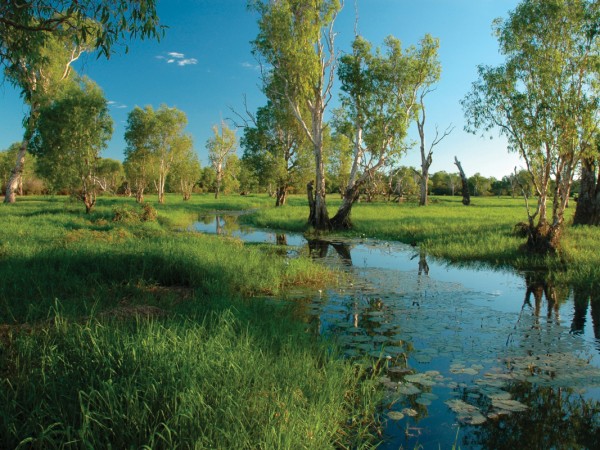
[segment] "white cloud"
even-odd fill
[[[246,61],[241,63],[241,66],[248,69],[257,70],[259,69],[259,65],[256,65]]]
[[[194,58],[190,58],[188,59],[184,59],[177,61],[177,64],[180,66],[190,65],[194,65],[198,63],[198,60]]]
[[[159,55],[155,57],[160,60],[164,60],[168,64],[175,64],[175,63],[179,66],[193,65],[198,64],[198,60],[195,58],[186,58],[184,53],[177,52],[167,52],[166,55]]]
[[[109,106],[118,109],[123,109],[127,108],[127,105],[124,104],[117,101],[115,101],[109,100],[107,103]]]

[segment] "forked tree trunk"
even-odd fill
[[[468,185],[468,181],[466,176],[462,168],[461,164],[455,156],[455,164],[458,168],[461,179],[462,185],[462,194],[463,198],[462,203],[466,206],[470,205],[470,195]]]
[[[346,189],[342,202],[335,216],[331,220],[332,228],[336,230],[352,229],[351,214],[352,207],[358,198],[360,191],[360,185],[356,182],[354,185]]]
[[[591,225],[600,226],[600,171],[598,170],[596,158],[583,158],[581,168],[581,182],[580,193],[577,201],[577,205],[573,223],[576,225]]]
[[[86,193],[82,195],[82,199],[86,208],[86,214],[89,214],[95,205],[96,203],[96,197],[95,193]]]
[[[282,206],[285,205],[287,198],[287,186],[283,185],[279,185],[277,188],[276,195],[276,207]]]

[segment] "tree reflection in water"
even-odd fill
[[[547,304],[546,318],[560,325],[560,316],[559,309],[562,304],[568,301],[571,290],[567,287],[557,287],[551,281],[547,273],[527,273],[525,277],[526,285],[526,292],[522,309],[529,308],[533,311],[533,315],[538,319],[542,316],[542,306],[545,298]],[[596,340],[596,347],[600,352],[600,296],[591,290],[579,287],[572,290],[573,308],[573,315],[570,330],[572,334],[580,335],[584,334],[589,310],[591,316],[593,335]],[[535,322],[539,326],[539,319]]]
[[[600,297],[597,292],[593,292],[590,290],[579,289],[575,288],[573,293],[574,311],[571,327],[571,332],[574,334],[583,334],[586,324],[588,309],[590,309],[593,333],[597,341],[596,346],[600,352]]]
[[[351,248],[347,243],[339,241],[331,241],[316,239],[309,239],[307,243],[308,244],[309,252],[312,257],[321,259],[327,257],[330,245],[332,247],[340,258],[343,264],[347,266],[352,266]]]
[[[592,400],[585,400],[572,389],[547,387],[539,387],[526,382],[511,384],[504,389],[512,394],[512,398],[529,406],[526,412],[500,416],[496,419],[490,420],[479,426],[470,428],[462,440],[461,446],[469,448],[477,446],[488,449],[571,449],[584,448],[591,449],[598,448],[600,441],[600,403]],[[481,397],[478,406],[485,411],[490,405],[486,397]],[[466,398],[468,394],[465,389],[462,396]]]

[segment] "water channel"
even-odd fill
[[[279,246],[290,258],[303,253],[350,274],[353,284],[316,292],[301,290],[286,293],[285,298],[295,302],[300,316],[314,332],[335,337],[348,357],[371,356],[387,367],[381,381],[388,395],[380,416],[385,427],[381,449],[448,448],[474,449],[555,448],[600,448],[600,412],[596,403],[600,395],[600,295],[552,285],[539,274],[452,265],[429,257],[417,248],[402,244],[368,239],[338,240],[307,240],[302,235],[247,228],[237,222],[238,215],[227,213],[203,217],[193,226],[196,231],[234,236],[246,242],[264,242]]]

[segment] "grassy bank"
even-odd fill
[[[197,197],[185,204],[172,195],[164,206],[156,205],[158,220],[141,221],[142,211],[129,199],[101,198],[94,213],[86,217],[81,205],[64,198],[22,198],[17,205],[0,207],[0,283],[0,447],[141,448],[327,448],[371,445],[367,430],[379,395],[372,382],[360,376],[360,368],[340,359],[329,347],[306,334],[303,324],[290,320],[291,312],[286,306],[269,304],[249,296],[276,294],[289,285],[320,286],[334,279],[308,260],[287,261],[263,247],[181,231],[202,211],[261,207],[270,202],[266,197],[232,198],[217,202],[208,197]],[[122,220],[114,222],[116,210]]]
[[[573,227],[569,225],[575,206],[567,210],[567,220],[561,252],[558,257],[541,258],[531,257],[519,250],[526,239],[514,235],[513,228],[516,223],[526,221],[526,213],[523,200],[504,197],[473,198],[471,207],[462,206],[461,197],[432,197],[430,206],[420,207],[413,203],[359,203],[354,206],[352,214],[354,229],[347,235],[393,240],[423,246],[431,256],[440,257],[455,263],[485,263],[493,266],[549,270],[556,281],[586,286],[597,286],[600,281],[600,253],[595,250],[600,247],[600,229],[593,227]],[[243,218],[258,226],[297,231],[305,229],[307,214],[306,200],[300,196],[291,198],[289,204],[280,210],[275,208],[261,209],[256,214]],[[340,202],[337,196],[328,198],[329,214],[334,214]]]

